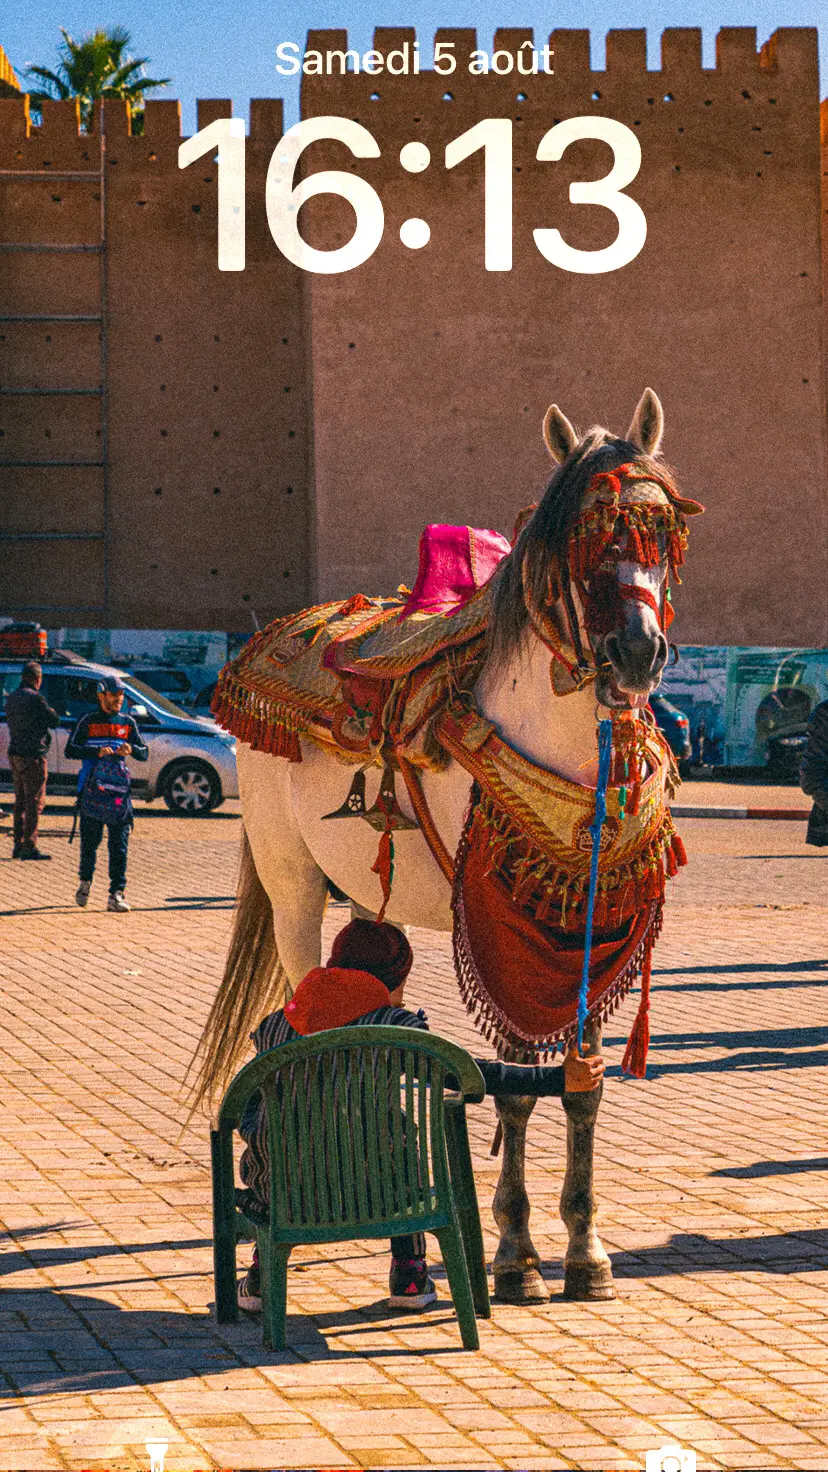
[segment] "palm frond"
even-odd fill
[[[32,91],[30,95],[39,99],[65,100],[72,95],[62,78],[48,68],[30,64],[25,70],[25,76],[36,77],[47,83],[48,90]]]

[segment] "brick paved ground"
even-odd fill
[[[9,839],[0,834],[3,1149],[0,1362],[7,1386],[0,1418],[2,1468],[146,1468],[146,1438],[168,1439],[167,1467],[288,1467],[641,1468],[645,1450],[675,1439],[698,1450],[700,1467],[828,1468],[828,1129],[825,1105],[826,853],[806,849],[799,824],[692,821],[682,825],[694,862],[677,885],[658,956],[649,1080],[622,1083],[617,1069],[634,1002],[610,1026],[609,1077],[600,1119],[597,1174],[603,1239],[612,1255],[620,1297],[613,1303],[570,1305],[559,1297],[564,1236],[557,1212],[565,1140],[561,1106],[544,1100],[534,1116],[529,1155],[534,1234],[556,1294],[547,1308],[496,1307],[478,1355],[461,1352],[454,1316],[446,1305],[412,1322],[386,1312],[387,1255],[378,1243],[296,1251],[289,1278],[289,1351],[264,1354],[255,1320],[219,1329],[211,1315],[209,1176],[205,1130],[181,1136],[180,1082],[220,972],[229,923],[239,823],[226,811],[203,823],[140,815],[132,851],[131,916],[105,914],[101,881],[85,914],[71,907],[76,851],[66,849],[66,805],[52,804],[45,817],[51,865],[12,864]],[[468,1045],[474,1039],[453,991],[446,938],[415,931],[417,961],[411,991],[438,1029]],[[471,1114],[475,1165],[490,1254],[493,1109],[487,1104]]]

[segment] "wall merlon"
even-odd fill
[[[515,57],[525,43],[534,44],[534,31],[530,28],[500,28],[494,33],[493,50],[505,51]]]
[[[255,98],[250,100],[249,129],[250,143],[268,145],[272,148],[284,133],[284,107],[282,99],[270,98]]]
[[[763,67],[771,67],[789,75],[818,80],[818,33],[816,27],[784,27],[776,30],[761,49],[760,62]]]
[[[76,140],[80,133],[80,105],[78,99],[58,100],[44,100],[41,105],[42,114],[41,133],[44,141],[53,142]]]
[[[475,28],[440,28],[435,33],[435,47],[438,42],[454,42],[454,53],[458,60],[458,72],[465,64],[461,58],[467,57],[478,47],[477,32]],[[428,46],[424,47],[423,63],[424,67],[430,67],[433,59],[433,54]]]
[[[108,151],[114,145],[126,140],[131,136],[131,111],[127,100],[111,98],[105,101],[103,105],[103,115]]]
[[[30,130],[30,107],[28,94],[17,97],[0,97],[0,143],[18,142],[28,138]]]
[[[307,32],[306,50],[317,50],[323,53],[336,50],[346,51],[348,47],[348,32],[344,29],[312,29]]]
[[[415,28],[389,27],[377,26],[373,34],[373,47],[384,55],[393,50],[401,50],[407,43],[410,54],[417,39]]]
[[[181,140],[181,106],[179,100],[147,100],[145,107],[144,137],[149,141],[162,147],[166,145],[177,148]]]
[[[608,72],[647,72],[646,29],[619,29],[608,31],[606,41],[606,68]]]
[[[554,53],[552,63],[555,74],[567,77],[591,72],[590,49],[590,32],[586,29],[557,29],[550,34],[549,43]]]
[[[759,62],[757,50],[757,32],[755,27],[726,27],[719,30],[716,39],[716,68],[718,72],[741,74],[754,68],[758,68]]]
[[[700,72],[702,68],[702,28],[668,28],[663,31],[661,41],[661,64],[663,72]]]
[[[200,131],[216,120],[233,116],[233,104],[232,99],[197,99],[197,130]]]

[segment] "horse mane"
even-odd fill
[[[488,633],[488,661],[501,666],[519,649],[529,623],[523,579],[537,605],[543,607],[547,604],[549,573],[565,564],[568,544],[586,492],[594,476],[628,463],[654,476],[677,492],[673,472],[660,460],[646,454],[630,442],[615,436],[597,425],[588,431],[553,474],[538,505],[522,529],[511,551],[497,569],[492,579],[492,602]]]

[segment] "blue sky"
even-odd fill
[[[60,24],[76,36],[99,25],[123,24],[133,33],[136,52],[151,57],[153,74],[173,77],[173,84],[163,95],[181,98],[186,131],[194,129],[195,97],[233,97],[237,112],[245,116],[250,96],[284,96],[291,121],[297,109],[295,84],[276,75],[274,48],[281,39],[302,42],[308,27],[348,26],[351,44],[368,49],[374,25],[415,25],[421,43],[430,41],[437,26],[477,26],[481,45],[487,46],[497,25],[534,26],[536,38],[544,38],[553,27],[589,27],[593,37],[593,65],[603,67],[605,31],[619,27],[647,27],[651,66],[657,66],[659,34],[666,26],[702,26],[705,65],[713,65],[715,34],[722,25],[756,25],[760,43],[779,26],[815,25],[823,8],[810,0],[720,0],[714,5],[707,0],[691,5],[678,0],[663,4],[656,0],[597,0],[587,7],[575,0],[560,0],[553,13],[530,0],[513,9],[499,0],[373,0],[369,6],[364,0],[286,0],[278,7],[263,0],[209,0],[209,4],[177,0],[32,0],[10,8],[0,20],[0,42],[18,70],[30,61],[53,65]],[[823,28],[821,43],[823,96],[828,92],[828,39]]]

